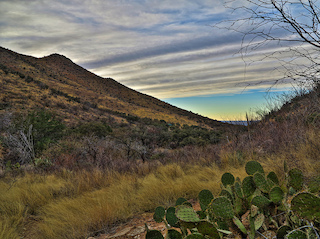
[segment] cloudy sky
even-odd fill
[[[236,17],[224,5],[224,0],[54,0],[0,0],[0,46],[24,54],[41,57],[56,53],[64,55],[76,63],[103,77],[110,77],[131,88],[191,111],[219,120],[233,120],[243,118],[246,112],[263,106],[265,102],[265,92],[273,80],[281,77],[281,73],[273,68],[279,63],[272,60],[250,62],[239,52],[242,36],[233,31],[219,29],[213,26],[220,21]],[[263,54],[274,51],[274,48],[264,48],[253,53],[249,53],[250,59],[258,59]],[[274,90],[282,92],[284,86],[280,86]]]

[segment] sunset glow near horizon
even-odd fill
[[[224,7],[224,1],[195,0],[159,0],[145,1],[141,0],[105,1],[71,0],[66,1],[32,0],[28,1],[16,0],[1,0],[0,5],[0,46],[4,47],[22,54],[41,57],[56,53],[64,55],[76,63],[98,75],[112,78],[126,86],[145,94],[158,98],[178,107],[218,120],[243,120],[246,112],[265,107],[266,90],[273,84],[274,80],[282,77],[282,73],[274,69],[279,65],[275,60],[259,61],[260,57],[276,50],[271,47],[262,49],[258,52],[248,53],[251,64],[246,63],[240,51],[242,35],[233,32],[212,27],[216,23],[233,17],[229,9]],[[270,90],[280,93],[288,90],[288,85],[280,85]]]

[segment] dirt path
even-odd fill
[[[144,213],[134,217],[126,222],[115,226],[110,229],[109,229],[108,233],[102,234],[96,237],[90,237],[86,239],[144,239],[145,237],[146,232],[145,223],[147,224],[149,229],[155,229],[161,231],[163,235],[165,235],[166,229],[164,223],[156,223],[153,219],[153,213]],[[200,208],[199,204],[194,201],[190,201],[193,205],[194,210],[199,210]]]

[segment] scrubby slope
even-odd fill
[[[193,125],[206,125],[211,127],[222,126],[225,124],[178,108],[147,95],[134,91],[110,78],[103,78],[96,75],[73,63],[70,59],[58,54],[53,54],[49,56],[41,58],[36,58],[19,54],[9,50],[0,47],[0,84],[1,88],[0,101],[0,109],[10,109],[19,110],[39,108],[39,107],[54,110],[67,121],[80,120],[88,121],[106,117],[121,118],[123,114],[135,116],[142,118],[146,117],[154,119],[164,120],[168,122]]]

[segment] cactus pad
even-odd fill
[[[236,217],[234,217],[233,220],[234,224],[245,234],[247,234],[247,231],[245,227],[241,221]]]
[[[288,234],[286,237],[288,239],[307,239],[307,237],[306,233],[300,230],[297,230],[293,231],[294,232]]]
[[[207,236],[213,239],[216,238],[220,238],[218,231],[214,224],[211,223],[207,221],[202,221],[197,224],[197,226],[198,232],[205,236]]]
[[[164,239],[164,237],[162,235],[160,231],[156,230],[150,230],[148,231],[147,231],[146,235],[146,239]]]
[[[296,168],[292,169],[291,169],[288,174],[288,185],[292,187],[293,189],[297,190],[297,191],[302,189],[303,183],[303,174],[301,170]]]
[[[221,189],[220,196],[223,196],[227,198],[232,202],[233,200],[232,194],[228,191],[224,189],[222,191]]]
[[[285,238],[285,234],[286,236],[288,232],[291,231],[291,227],[286,225],[285,225],[283,226],[282,226],[278,229],[277,234],[277,239],[280,239]]]
[[[312,220],[316,219],[319,220],[320,218],[320,198],[315,195],[312,194],[307,192],[304,192],[297,195],[292,199],[291,204],[293,212],[304,218]]]
[[[271,202],[269,199],[264,196],[260,195],[262,196],[257,196],[253,198],[251,202],[252,202],[252,204],[260,208],[264,208],[268,206]]]
[[[270,188],[270,186],[267,181],[264,175],[258,172],[256,172],[253,176],[253,180],[255,184],[262,192],[267,193],[269,192]]]
[[[214,199],[211,202],[208,207],[209,212],[211,212],[217,217],[223,218],[226,219],[231,219],[235,216],[234,215],[233,207],[230,200],[225,197],[218,197]]]
[[[202,234],[198,233],[193,233],[184,238],[187,239],[205,239],[205,238]]]
[[[154,216],[153,214],[153,218],[157,223],[158,221],[158,223],[163,221],[164,219],[165,213],[165,209],[162,207],[160,206],[156,208],[155,211]]]
[[[173,229],[169,229],[167,233],[167,237],[165,238],[170,239],[181,239],[183,238],[181,233]]]
[[[235,180],[234,176],[230,173],[224,173],[221,178],[221,181],[224,186],[227,187],[227,185],[233,185],[235,181]]]
[[[235,192],[237,196],[241,198],[245,198],[244,194],[242,190],[241,184],[238,182],[236,182],[234,186]]]
[[[251,208],[250,213],[251,217],[255,217],[258,213],[259,208],[257,206],[253,205],[251,205]]]
[[[242,190],[245,197],[247,197],[251,196],[254,192],[256,188],[254,183],[253,178],[252,176],[248,176],[245,178],[244,179],[242,183]]]
[[[265,216],[262,214],[258,214],[254,221],[254,226],[256,232],[263,224],[265,219]]]
[[[271,180],[274,184],[279,185],[279,180],[276,174],[274,173],[276,172],[271,171],[273,172],[270,172],[267,176],[267,178]]]
[[[264,172],[263,168],[259,162],[255,161],[250,161],[246,164],[245,169],[248,175],[254,175],[254,173],[259,172],[263,174],[264,174]]]
[[[204,211],[206,210],[208,205],[209,205],[213,198],[214,198],[212,193],[208,190],[205,189],[201,191],[198,196],[200,204],[201,210]]]
[[[176,206],[181,205],[185,202],[188,201],[184,198],[181,197],[176,200],[176,205],[175,203]]]
[[[279,203],[283,200],[284,196],[284,192],[283,191],[280,187],[276,186],[274,187],[273,187],[269,193],[269,197],[271,201],[275,203]]]
[[[173,227],[177,224],[179,220],[176,216],[175,213],[175,208],[173,207],[169,207],[166,212],[166,219],[169,225],[173,226]]]
[[[176,207],[175,214],[177,218],[183,221],[188,222],[199,222],[200,220],[198,215],[194,210],[194,209],[186,205],[180,205]]]

